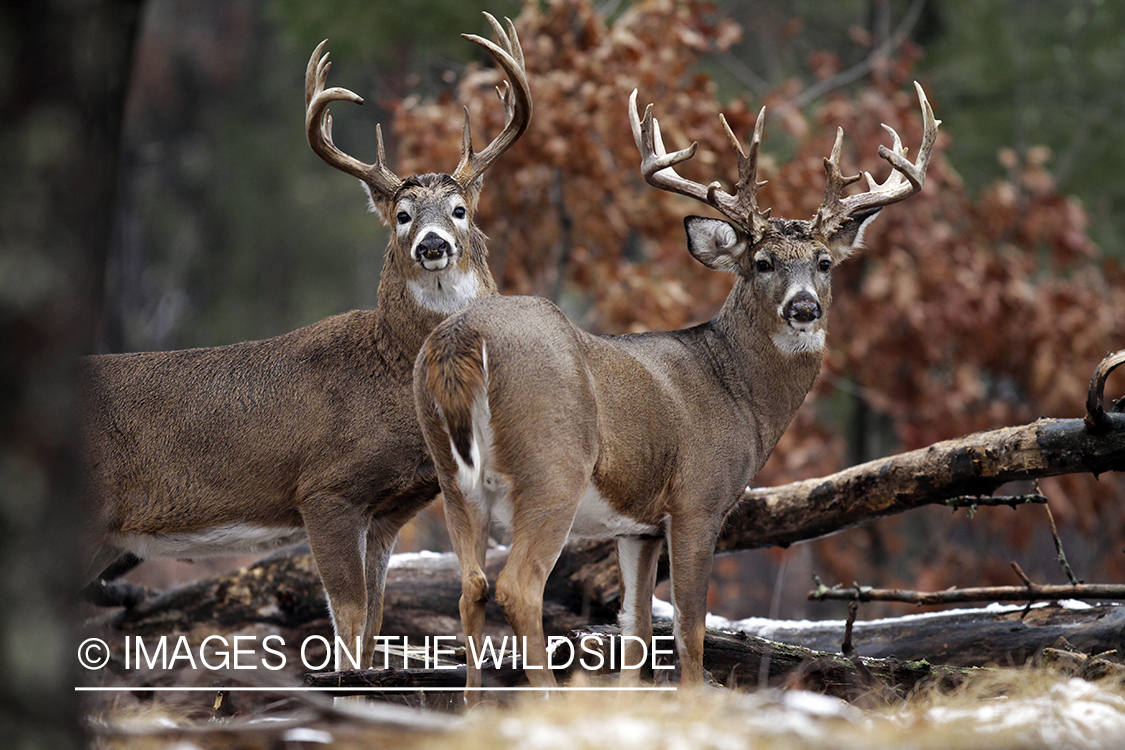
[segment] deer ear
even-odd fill
[[[865,231],[881,210],[880,206],[867,211],[853,215],[846,221],[830,236],[825,239],[834,260],[838,262],[848,257],[855,251],[863,248],[863,240]]]
[[[381,194],[377,192],[366,182],[361,179],[360,183],[368,200],[368,211],[371,213],[376,213],[384,226],[392,226],[390,214],[393,205],[391,201],[386,198],[380,197]]]
[[[749,240],[746,234],[731,223],[721,220],[696,216],[688,216],[684,220],[689,250],[694,257],[709,268],[722,271],[735,271],[739,260],[749,246]]]
[[[467,184],[463,186],[463,196],[466,202],[470,215],[475,214],[483,184],[484,173],[483,172]]]

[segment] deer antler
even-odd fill
[[[868,187],[867,192],[843,198],[844,188],[860,179],[860,175],[845,177],[840,172],[840,159],[843,133],[840,128],[830,157],[823,159],[827,176],[824,201],[813,219],[812,230],[814,234],[830,235],[855,215],[903,200],[921,191],[940,120],[936,120],[931,107],[921,86],[915,82],[923,116],[924,130],[923,138],[916,162],[912,163],[906,158],[906,151],[897,133],[889,126],[883,125],[893,138],[893,148],[880,145],[878,154],[890,163],[894,170],[882,184],[877,184],[870,173],[864,172]]]
[[[393,197],[403,181],[386,167],[384,146],[380,126],[376,126],[377,142],[377,159],[374,165],[364,163],[342,152],[333,142],[331,133],[332,121],[327,108],[332,101],[351,101],[362,105],[363,99],[352,91],[337,87],[325,89],[327,74],[331,66],[327,53],[320,55],[328,40],[324,40],[315,49],[307,66],[305,84],[306,114],[306,134],[312,150],[330,165],[363,181],[370,186],[374,195],[385,198]]]
[[[462,153],[461,161],[452,175],[465,188],[482,175],[498,157],[511,147],[525,131],[530,121],[532,109],[530,90],[527,80],[523,53],[514,25],[510,19],[506,18],[507,32],[493,16],[485,11],[485,16],[496,34],[499,45],[476,35],[462,33],[462,37],[483,47],[493,56],[512,82],[510,86],[506,80],[496,90],[504,109],[506,122],[505,129],[480,153],[473,153],[469,112],[465,107],[463,126]]]
[[[643,120],[639,115],[636,102],[637,93],[634,89],[629,99],[629,117],[635,142],[641,155],[641,172],[647,182],[657,188],[691,197],[715,208],[744,229],[754,241],[760,240],[771,211],[758,211],[756,200],[757,188],[766,183],[756,181],[756,172],[765,116],[764,106],[758,116],[748,156],[732,132],[724,116],[720,114],[720,121],[737,158],[739,175],[734,196],[724,191],[717,180],[706,186],[682,177],[675,172],[674,166],[693,157],[698,144],[693,142],[688,148],[668,154],[662,141],[658,122],[652,115],[652,104],[647,105]]]

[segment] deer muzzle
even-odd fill
[[[802,290],[792,297],[784,309],[784,317],[791,325],[798,324],[809,324],[819,319],[822,315],[822,308],[817,297],[807,291]]]
[[[417,260],[426,270],[442,270],[452,262],[453,248],[449,241],[435,232],[431,231],[415,246],[414,252]]]

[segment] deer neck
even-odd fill
[[[427,309],[419,304],[400,274],[383,273],[378,289],[378,307],[374,312],[373,332],[375,349],[390,371],[400,375],[408,382],[413,369],[414,360],[428,334],[448,315]]]
[[[725,386],[748,401],[758,419],[758,431],[763,444],[772,449],[813,386],[819,373],[824,351],[786,352],[775,343],[772,323],[778,314],[755,300],[750,286],[739,279],[720,312],[708,325],[730,364],[719,372]]]

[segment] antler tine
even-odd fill
[[[741,144],[732,131],[724,116],[720,113],[720,121],[730,144],[735,152],[738,164],[739,176],[735,191],[735,196],[738,214],[743,217],[742,222],[750,225],[746,230],[759,237],[772,210],[759,211],[757,207],[757,189],[766,183],[756,181],[756,175],[761,142],[764,130],[765,116],[765,106],[760,111],[756,121],[748,156],[744,151]]]
[[[321,54],[328,41],[324,40],[315,49],[307,66],[305,84],[306,114],[306,133],[311,149],[328,164],[365,182],[376,193],[384,197],[392,197],[403,182],[386,167],[381,132],[377,125],[378,155],[374,165],[364,163],[346,154],[336,147],[332,139],[332,119],[328,111],[328,105],[334,101],[350,101],[363,105],[363,99],[352,91],[338,87],[325,89],[328,71],[332,68],[328,53]]]
[[[698,144],[694,142],[687,148],[668,155],[659,132],[659,127],[652,114],[652,103],[647,106],[643,120],[639,116],[636,104],[637,89],[630,96],[629,117],[635,143],[641,156],[641,174],[648,183],[660,189],[681,194],[709,204],[706,187],[698,183],[681,178],[673,169],[674,165],[692,158],[696,151]]]
[[[502,132],[481,152],[475,154],[472,147],[469,112],[466,107],[463,122],[462,157],[453,175],[460,184],[468,186],[480,177],[494,161],[514,144],[526,130],[531,119],[532,105],[530,90],[527,80],[523,53],[514,24],[509,18],[505,18],[507,30],[490,14],[485,12],[485,16],[496,34],[499,44],[472,34],[462,34],[462,37],[483,47],[491,54],[507,75],[511,85],[505,82],[496,88],[504,110],[506,123]]]
[[[821,206],[818,210],[813,224],[818,227],[825,226],[825,233],[829,233],[827,228],[830,224],[834,227],[839,224],[832,224],[832,220],[841,210],[841,202],[845,188],[861,179],[861,175],[844,177],[841,171],[840,159],[842,151],[843,129],[838,127],[835,141],[829,157],[825,157],[823,161],[826,174],[825,196]],[[874,179],[867,175],[869,187],[875,185]],[[845,214],[839,221],[840,223],[847,218]]]
[[[764,120],[764,108],[759,116],[751,146],[750,155],[746,154],[721,113],[720,120],[738,160],[739,176],[735,196],[723,191],[719,182],[715,181],[706,186],[682,177],[675,172],[674,166],[691,158],[696,153],[697,143],[693,143],[688,148],[668,154],[662,141],[658,123],[652,115],[652,104],[647,105],[643,120],[639,115],[636,103],[637,91],[633,90],[629,100],[629,118],[635,142],[641,155],[641,173],[647,182],[657,188],[689,197],[711,206],[725,215],[748,232],[756,240],[760,238],[770,211],[759,212],[756,205],[756,189],[761,183],[756,182],[756,170]]]
[[[842,198],[843,188],[861,178],[859,174],[853,177],[841,177],[839,164],[842,139],[842,128],[838,133],[831,157],[824,160],[827,177],[825,199],[814,218],[813,231],[829,235],[854,215],[907,199],[922,190],[940,120],[935,119],[930,105],[920,84],[914,82],[922,111],[924,128],[923,138],[916,162],[910,162],[906,155],[907,151],[896,131],[884,124],[893,141],[891,149],[880,144],[879,155],[893,167],[892,172],[881,185],[868,173],[863,173],[869,188],[866,192]]]
[[[493,15],[487,12],[483,12],[486,18],[504,49],[515,61],[521,70],[525,69],[523,52],[513,23],[510,18],[504,17],[507,25],[506,30]]]

